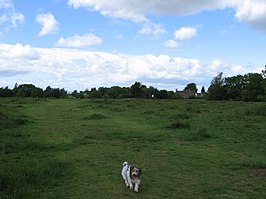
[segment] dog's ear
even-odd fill
[[[140,167],[139,170],[139,176],[142,172],[142,169]]]
[[[133,166],[129,166],[131,167],[129,168],[130,170],[129,171],[131,177],[132,174]]]

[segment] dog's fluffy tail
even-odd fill
[[[126,160],[123,164],[123,168],[124,167],[129,164],[128,163]]]

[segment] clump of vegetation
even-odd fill
[[[178,113],[180,114],[176,114],[175,117],[181,119],[188,119],[191,117],[187,114],[183,113]]]
[[[253,108],[250,110],[246,111],[246,115],[255,115],[262,116],[266,116],[266,106],[262,106],[262,107]]]
[[[15,128],[19,126],[24,125],[31,122],[28,118],[27,116],[23,115],[15,116],[17,117],[6,115],[5,113],[1,112],[0,113],[0,129],[6,129]]]
[[[111,118],[103,114],[99,113],[95,113],[93,114],[92,114],[88,116],[84,117],[84,120],[98,120]]]
[[[177,121],[173,123],[168,126],[168,128],[177,129],[186,129],[190,128],[190,123],[188,122],[183,122]]]
[[[199,141],[211,138],[211,136],[208,132],[207,129],[203,128],[201,129],[200,129],[197,131],[189,133],[186,137],[185,135],[185,139],[188,141]]]
[[[65,174],[69,172],[68,166],[65,162],[52,158],[49,159],[39,160],[38,161],[34,160],[20,160],[20,165],[15,167],[11,165],[7,164],[3,165],[0,170],[0,182],[1,186],[0,191],[2,198],[39,198],[38,194],[36,190],[40,187],[50,187],[55,186],[63,177],[64,179]]]

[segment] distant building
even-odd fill
[[[177,95],[178,95],[182,98],[186,98],[184,99],[196,97],[200,95],[201,97],[201,93],[197,93],[197,90],[189,89],[185,89],[182,91],[178,91],[176,90]]]

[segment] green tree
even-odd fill
[[[262,71],[262,75],[265,79],[266,78],[266,66],[265,64],[265,69],[263,70]]]
[[[202,86],[201,93],[204,94],[206,93],[205,88],[206,87]]]
[[[135,82],[130,88],[130,90],[132,97],[138,98],[141,97],[142,92],[141,87],[142,86],[140,82]]]
[[[184,91],[192,92],[197,93],[197,85],[194,83],[191,83],[187,84],[187,85],[184,89]]]
[[[32,94],[34,90],[38,90],[40,89],[35,86],[31,84],[23,84],[21,85],[20,85],[15,88],[15,92],[17,97],[32,97]]]
[[[241,98],[241,92],[243,91],[244,83],[244,77],[241,75],[236,75],[238,76],[229,77],[225,78],[225,87],[227,95],[227,99],[240,100]]]
[[[30,96],[31,97],[37,98],[36,97],[40,98],[44,97],[44,94],[42,89],[41,88],[37,88],[37,87],[33,89]]]
[[[12,97],[13,93],[12,90],[7,87],[3,88],[0,88],[0,97]]]
[[[245,101],[261,101],[263,98],[265,94],[264,91],[264,80],[262,74],[254,73],[249,73],[245,75],[244,76],[244,84],[243,89],[241,93],[242,99]]]
[[[215,77],[214,77],[209,88],[208,89],[208,99],[213,100],[222,100],[226,99],[226,94],[225,83],[225,79],[223,77],[223,73],[221,72]]]

